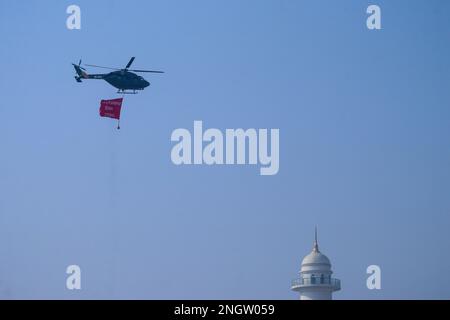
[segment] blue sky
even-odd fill
[[[0,1],[1,77],[0,117],[0,298],[253,299],[294,299],[298,296],[289,289],[291,279],[297,276],[301,260],[312,248],[314,226],[318,224],[320,249],[331,259],[336,277],[342,280],[342,291],[334,295],[336,299],[450,298],[450,196],[450,58],[449,1],[253,1]],[[194,120],[202,120],[205,128],[280,128],[280,172],[274,176],[260,176],[257,166],[174,166],[170,159],[170,133],[177,128],[192,128]],[[72,64],[82,58],[85,63],[124,67],[131,56],[137,56],[133,67],[165,70],[163,75],[144,75],[153,84],[138,95],[125,97],[120,132],[113,120],[98,117],[99,100],[117,97],[115,90],[104,81],[75,82]],[[82,268],[82,291],[67,291],[65,268],[72,263]],[[369,31],[366,27],[366,7],[375,2],[382,10],[382,31]],[[66,7],[72,3],[81,6],[83,29],[71,31],[66,28]],[[382,290],[372,292],[366,288],[366,268],[373,263],[382,268]]]

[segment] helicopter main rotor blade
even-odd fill
[[[135,59],[135,57],[132,57],[126,66],[125,69],[127,69],[131,66]]]
[[[128,70],[130,71],[135,72],[139,72],[154,73],[164,73],[164,71],[160,71],[146,70]]]
[[[122,69],[107,67],[95,65],[85,64],[85,66],[87,66],[99,68],[114,70],[120,70]]]

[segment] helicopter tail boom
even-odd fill
[[[84,68],[80,67],[80,65],[73,64],[75,70],[77,74],[77,76],[75,76],[76,81],[78,82],[82,82],[82,79],[104,79],[104,76],[106,75],[100,74],[91,74],[91,75],[86,72]]]

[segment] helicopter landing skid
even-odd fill
[[[117,93],[120,94],[136,94],[139,93],[135,91],[137,90],[130,91],[118,90]]]

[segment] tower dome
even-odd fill
[[[327,256],[320,252],[317,239],[317,228],[315,231],[315,239],[312,252],[305,256],[302,261],[301,268],[300,272],[307,273],[318,271],[322,271],[328,274],[332,273],[331,269],[331,265],[330,261]]]
[[[312,252],[305,256],[302,261],[299,278],[293,280],[291,289],[294,291],[300,292],[300,299],[305,300],[330,300],[332,297],[332,292],[335,291],[340,290],[340,281],[337,279],[331,278],[332,273],[330,261],[327,256],[320,252],[317,239],[317,227],[315,230],[315,239]]]
[[[312,265],[320,265],[327,266],[331,269],[331,265],[330,261],[327,256],[318,251],[314,251],[312,252],[306,256],[304,258],[302,262],[302,268],[303,266]]]

